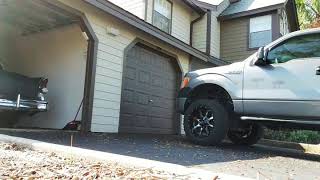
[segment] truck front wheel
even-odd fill
[[[216,100],[202,99],[199,100],[195,100],[187,109],[185,113],[184,122],[184,128],[187,138],[196,144],[203,145],[214,145],[218,144],[223,140],[227,133],[229,128],[229,121],[228,112],[225,107]]]
[[[263,137],[264,131],[263,127],[261,125],[257,124],[249,124],[247,128],[239,130],[229,130],[227,137],[235,144],[240,145],[247,145],[249,146],[255,144]]]

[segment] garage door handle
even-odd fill
[[[154,100],[150,100],[148,101],[152,103],[153,101]]]

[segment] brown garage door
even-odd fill
[[[177,94],[178,73],[175,61],[165,56],[155,52],[145,47],[136,45],[128,52],[125,63],[124,69],[120,116],[120,125],[119,132],[138,133],[167,134],[175,134],[177,131],[177,115],[175,109],[175,98]]]

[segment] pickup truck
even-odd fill
[[[0,112],[14,111],[19,112],[27,113],[31,115],[35,114],[35,113],[47,111],[48,103],[45,98],[45,94],[48,92],[47,87],[48,79],[44,78],[32,78],[12,72],[5,71],[3,67],[0,63]]]
[[[286,35],[258,50],[244,61],[235,63],[229,65],[193,71],[186,74],[182,82],[177,101],[179,112],[184,115],[184,130],[187,138],[195,143],[203,145],[213,145],[218,144],[227,136],[234,144],[249,145],[256,144],[263,135],[263,126],[275,127],[285,127],[316,130],[320,130],[320,28],[314,29],[294,32]]]

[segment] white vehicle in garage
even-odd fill
[[[242,62],[235,63],[227,66],[199,70],[187,73],[183,81],[178,98],[179,111],[184,115],[184,129],[186,134],[189,139],[196,143],[204,145],[210,145],[219,143],[227,135],[231,141],[237,144],[251,145],[257,142],[263,136],[263,129],[261,125],[277,127],[281,126],[302,129],[320,129],[320,29],[307,30],[291,33],[260,49],[254,54]]]

